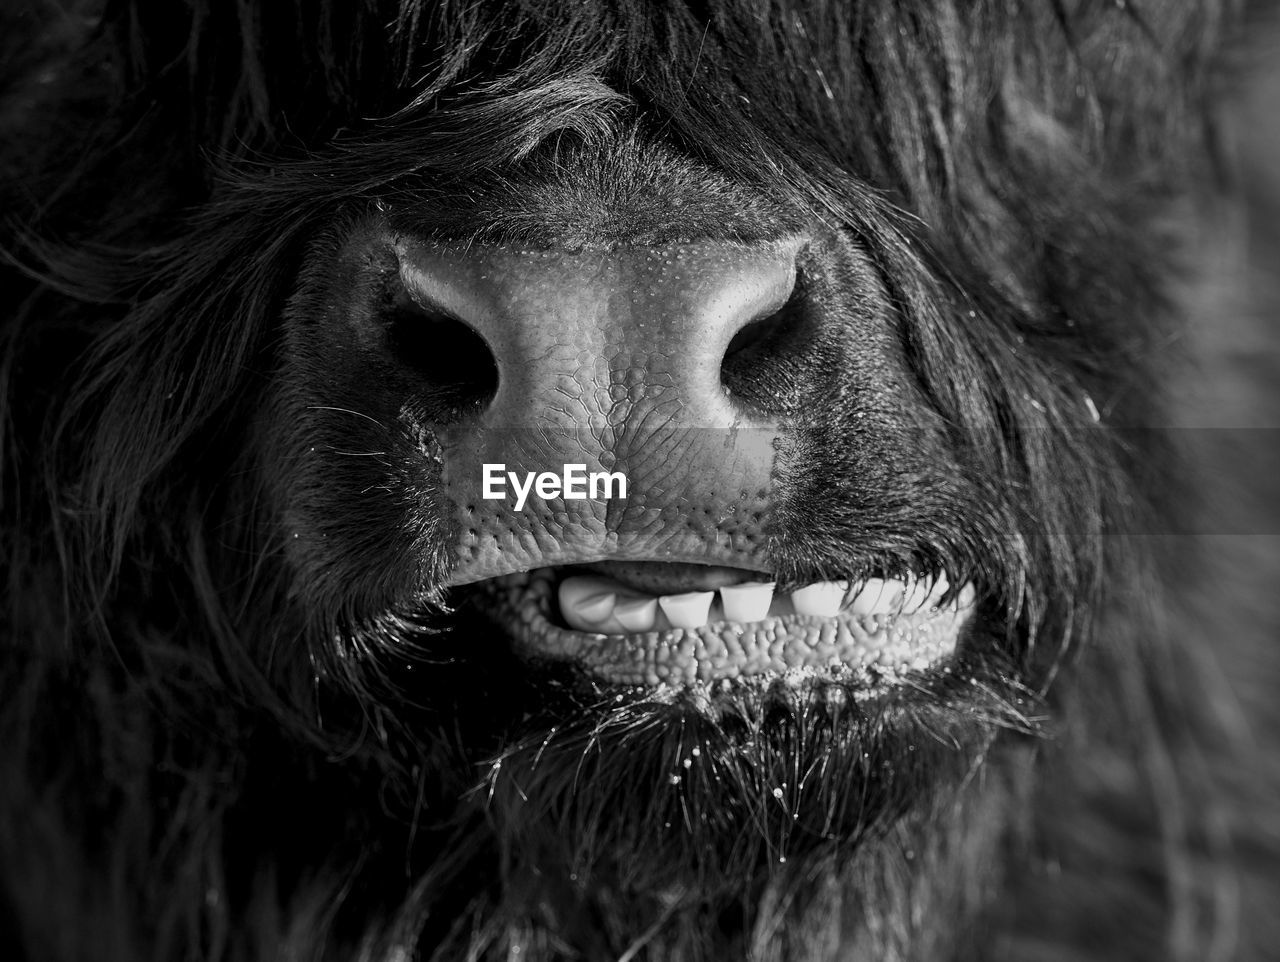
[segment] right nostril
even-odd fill
[[[730,395],[760,410],[779,414],[804,377],[803,355],[808,333],[803,292],[798,278],[788,302],[773,313],[748,323],[736,332],[728,345],[721,363],[721,383]]]
[[[424,309],[415,304],[398,304],[386,316],[387,345],[395,358],[421,380],[423,393],[441,420],[453,420],[488,404],[496,394],[499,378],[496,359],[482,336],[465,323],[447,314]]]

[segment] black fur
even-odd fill
[[[0,161],[10,313],[3,324],[3,553],[9,588],[0,694],[0,920],[18,957],[611,958],[1224,958],[1232,947],[1230,794],[1211,762],[1232,741],[1204,651],[1176,628],[1178,563],[1151,541],[1186,510],[1164,432],[1124,430],[1164,425],[1175,322],[1169,302],[1171,211],[1209,171],[1208,98],[1229,12],[1214,3],[650,3],[210,4],[118,3],[56,17],[35,3],[14,12]],[[571,672],[525,666],[467,605],[437,592],[449,548],[426,482],[388,421],[300,412],[290,344],[332,283],[333,252],[353,226],[374,221],[466,245],[498,243],[577,250],[708,237],[748,242],[816,223],[862,264],[859,309],[897,339],[919,409],[902,414],[857,381],[857,352],[833,342],[820,355],[849,388],[824,407],[793,397],[798,443],[782,453],[776,558],[784,579],[933,562],[984,586],[983,629],[950,670],[864,705],[779,689],[745,691],[712,705],[697,693],[603,690]],[[307,467],[298,452],[330,436],[391,455],[353,467]],[[847,276],[812,295],[833,317],[849,310]],[[288,508],[299,496],[324,510],[299,533]],[[857,414],[877,427],[842,447]],[[384,483],[383,501],[353,496]]]

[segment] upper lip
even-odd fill
[[[749,580],[772,581],[773,577],[767,572],[735,566],[666,561],[659,562],[647,561],[633,562],[609,560],[579,565],[584,570],[605,575],[621,583],[655,594],[669,594],[684,591],[713,590],[722,586]]]
[[[536,564],[519,563],[513,559],[512,563],[486,566],[484,570],[462,579],[452,574],[447,581],[448,587],[456,587],[543,568],[580,566],[604,564],[641,563],[733,568],[741,570],[745,576],[757,576],[772,569],[771,565],[757,554],[708,545],[705,551],[688,551],[665,553],[639,550],[635,551],[587,552],[571,549],[542,552]]]

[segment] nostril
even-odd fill
[[[773,334],[775,328],[781,321],[780,312],[776,312],[765,317],[752,321],[738,331],[731,340],[726,350],[724,363],[722,367],[738,363],[746,358],[742,355],[757,348]]]
[[[803,374],[801,367],[807,325],[804,296],[798,276],[797,282],[785,304],[776,311],[747,323],[736,332],[728,344],[721,365],[721,383],[728,392],[750,406],[778,414],[794,390]]]
[[[496,394],[499,378],[497,362],[485,339],[471,327],[446,313],[425,308],[411,302],[401,302],[391,307],[385,316],[386,343],[394,358],[419,380],[424,397],[439,420],[454,420],[488,404]]]

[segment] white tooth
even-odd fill
[[[702,627],[707,623],[710,607],[715,595],[714,591],[708,592],[693,592],[659,597],[658,603],[673,627],[688,629]]]
[[[653,598],[628,600],[619,602],[613,610],[614,617],[621,626],[629,632],[646,632],[654,629],[657,611],[657,599]]]
[[[901,581],[869,578],[854,599],[848,605],[846,610],[855,615],[887,614],[897,610],[896,601],[902,594],[905,587]]]
[[[600,576],[588,575],[575,575],[564,578],[560,583],[558,589],[561,600],[568,599],[572,604],[585,598],[607,593],[621,594],[626,590],[622,585],[612,579]]]
[[[914,613],[922,607],[928,596],[927,586],[920,581],[909,583],[909,588],[905,593],[898,609],[905,613]]]
[[[558,589],[558,597],[561,613],[566,623],[574,629],[586,631],[600,631],[602,623],[608,619],[614,607],[617,592],[610,590],[614,584],[606,579],[586,577],[568,577],[561,582]]]
[[[738,622],[757,622],[765,619],[768,615],[776,583],[770,583],[750,583],[721,587],[719,590],[726,620]]]
[[[902,601],[900,610],[910,614],[931,608],[937,608],[938,601],[947,591],[947,578],[941,574],[934,581],[928,581],[921,578],[911,584],[911,590],[907,592]]]
[[[590,597],[580,602],[575,612],[588,621],[594,623],[600,623],[608,619],[615,607],[616,596],[612,593]]]
[[[818,582],[795,590],[791,594],[791,600],[797,614],[802,615],[824,617],[833,617],[837,615],[848,586],[846,582]]]

